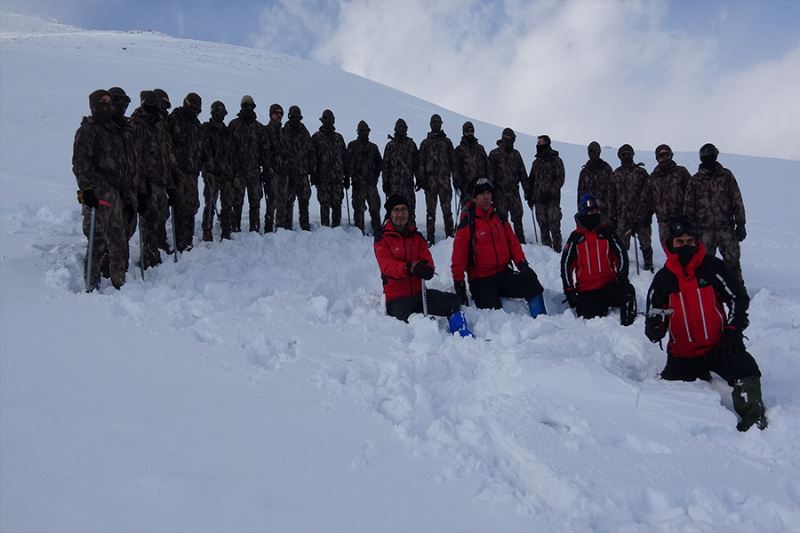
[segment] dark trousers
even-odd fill
[[[427,289],[427,306],[429,315],[449,317],[449,315],[460,308],[460,299],[456,294],[432,289]],[[408,297],[394,299],[386,302],[386,310],[388,315],[393,316],[406,322],[412,313],[423,313],[422,293]]]
[[[509,267],[495,275],[488,277],[469,280],[470,292],[477,308],[501,309],[501,297],[529,299],[543,292],[543,288],[534,272],[533,276],[515,272]]]
[[[668,355],[666,364],[661,373],[661,378],[665,380],[678,381],[692,381],[699,379],[707,381],[711,379],[710,372],[712,371],[724,379],[730,386],[734,386],[734,382],[738,379],[749,377],[761,377],[760,370],[753,356],[742,347],[731,357],[722,357],[717,350],[713,350],[706,356],[685,358]]]
[[[612,283],[603,288],[579,293],[579,301],[575,311],[578,316],[585,319],[608,316],[609,307],[620,307],[622,304],[622,295],[616,283]]]

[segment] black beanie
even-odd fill
[[[283,112],[283,110],[282,106],[276,103],[274,103],[270,106],[269,110],[269,114],[271,115],[276,112],[278,111]]]
[[[468,121],[463,124],[462,129],[462,134],[466,135],[467,131],[471,129],[474,133],[474,127],[471,121]]]
[[[384,206],[387,212],[387,214],[391,212],[393,208],[399,205],[404,205],[409,206],[409,203],[404,196],[397,194],[393,194],[387,198],[386,202]]]
[[[623,154],[628,153],[630,153],[631,158],[635,154],[634,150],[632,146],[628,144],[623,144],[618,150],[618,158],[623,159]]]

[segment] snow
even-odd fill
[[[615,316],[587,321],[576,319],[561,301],[557,254],[531,243],[523,248],[545,287],[549,316],[531,320],[521,302],[506,301],[504,311],[464,310],[478,339],[450,337],[441,323],[414,315],[407,325],[386,316],[371,240],[354,228],[322,228],[312,199],[312,232],[243,233],[226,242],[199,243],[179,260],[148,271],[144,282],[134,270],[121,292],[107,286],[92,295],[82,293],[81,259],[85,249],[70,163],[72,139],[93,88],[120,85],[134,95],[142,88],[164,87],[176,104],[191,89],[234,110],[242,94],[252,94],[261,113],[274,101],[301,106],[311,131],[322,108],[334,109],[339,129],[349,141],[359,118],[370,122],[373,140],[382,146],[397,117],[404,116],[417,142],[424,138],[430,114],[438,112],[455,142],[465,117],[367,80],[299,59],[246,48],[177,39],[149,32],[91,32],[3,13],[0,48],[0,531],[759,531],[800,531],[800,403],[796,381],[800,372],[800,240],[791,220],[798,206],[800,162],[724,154],[720,158],[738,177],[748,212],[748,237],[743,246],[743,267],[752,299],[748,346],[761,365],[770,429],[739,434],[726,383],[666,383],[656,378],[666,355],[644,338],[642,319],[623,329]],[[556,142],[569,172],[563,200],[565,232],[585,147]],[[429,287],[450,290],[450,239],[431,248],[439,271]],[[491,150],[503,126],[475,122],[478,137]],[[517,145],[529,165],[535,137],[518,131]],[[641,305],[652,275],[633,277]],[[676,157],[694,171],[697,157],[687,153]],[[639,158],[652,168],[650,149],[639,148]],[[616,149],[606,148],[603,155],[614,165]]]

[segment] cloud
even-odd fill
[[[649,151],[663,141],[680,150],[695,150],[705,142],[714,142],[722,151],[800,159],[800,143],[795,135],[800,113],[793,91],[800,83],[800,46],[778,58],[738,68],[721,69],[714,31],[692,34],[665,27],[669,3],[640,1],[624,2],[579,1],[555,2],[456,0],[385,2],[381,0],[342,0],[338,3],[281,1],[266,9],[262,17],[273,28],[294,28],[302,31],[278,33],[263,32],[254,38],[254,44],[284,51],[287,37],[302,40],[312,58],[410,93],[467,115],[534,134],[547,133],[558,140],[581,143],[597,140],[605,145],[633,144],[641,151]],[[731,13],[719,12],[712,19],[712,26],[725,23]]]

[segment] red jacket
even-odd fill
[[[375,234],[374,251],[381,272],[385,297],[387,302],[399,298],[414,296],[421,292],[421,282],[420,278],[410,273],[411,264],[420,260],[426,261],[429,265],[434,266],[433,260],[425,240],[415,227],[410,226],[404,235],[398,232],[390,220],[387,220],[380,231]]]
[[[590,291],[602,288],[613,282],[619,273],[627,275],[628,269],[627,253],[623,251],[623,246],[614,232],[603,226],[594,230],[590,230],[579,225],[571,234],[567,241],[562,253],[561,264],[561,274],[564,291],[575,290],[582,292]]]
[[[451,269],[454,281],[464,281],[466,272],[470,279],[475,279],[493,276],[505,269],[512,260],[517,265],[526,259],[519,242],[508,222],[497,215],[492,206],[487,212],[477,208],[473,202],[469,202],[462,211],[459,225],[456,232],[453,248]]]

